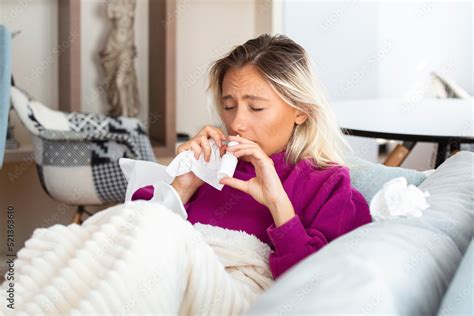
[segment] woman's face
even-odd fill
[[[224,77],[222,88],[222,118],[229,134],[234,136],[238,134],[243,137],[257,143],[268,156],[285,149],[291,136],[294,125],[303,123],[306,119],[306,115],[302,112],[288,105],[273,89],[270,85],[253,65],[247,65],[241,68],[232,68],[228,70]]]

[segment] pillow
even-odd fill
[[[474,97],[473,97],[453,80],[447,77],[434,72],[431,72],[431,87],[430,96],[432,96],[443,99],[448,98],[459,98],[474,101]],[[474,152],[474,144],[460,144],[460,150],[462,150]]]
[[[348,162],[348,166],[350,173],[351,183],[365,198],[369,204],[372,198],[383,186],[383,184],[396,177],[406,177],[408,185],[412,184],[416,186],[420,185],[427,177],[425,173],[415,170],[398,167],[389,167],[382,164],[376,164],[355,156],[352,156]]]
[[[455,98],[468,99],[472,97],[460,86],[453,80],[445,75],[440,75],[442,74],[435,72],[431,72],[431,94],[438,98]]]
[[[418,188],[430,191],[429,206],[423,213],[422,217],[398,218],[364,225],[334,240],[282,274],[274,285],[259,297],[245,315],[268,315],[273,314],[306,315],[328,314],[419,315],[436,315],[438,307],[474,234],[474,212],[472,206],[474,171],[474,153],[464,151],[460,151],[445,161]]]
[[[71,130],[65,113],[63,112],[53,110],[41,103],[31,98],[27,93],[20,89],[12,86],[10,89],[11,97],[11,102],[21,121],[30,132],[36,135],[39,135],[41,131],[46,130],[65,131],[69,131]]]

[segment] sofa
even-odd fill
[[[472,243],[474,232],[474,152],[460,151],[448,159],[421,182],[418,186],[422,191],[429,191],[430,197],[426,199],[429,205],[421,217],[393,218],[364,225],[336,239],[285,272],[247,311],[246,315],[307,315],[344,314],[403,315],[473,315],[473,282]],[[372,192],[380,188],[380,183],[367,183],[367,188],[373,186]]]

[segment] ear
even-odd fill
[[[303,123],[307,120],[308,116],[307,114],[299,110],[296,110],[296,115],[294,120],[295,124],[299,125]]]

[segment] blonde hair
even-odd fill
[[[213,63],[210,68],[208,90],[211,94],[215,108],[222,123],[222,84],[226,72],[233,67],[239,68],[250,64],[256,67],[280,97],[291,106],[304,112],[308,117],[304,123],[295,126],[287,145],[285,158],[287,163],[296,164],[299,160],[309,158],[314,165],[323,168],[336,165],[347,165],[347,158],[352,149],[345,139],[332,110],[329,106],[313,73],[309,57],[305,50],[298,44],[284,35],[272,35],[264,34],[241,45],[234,47],[227,55]]]

